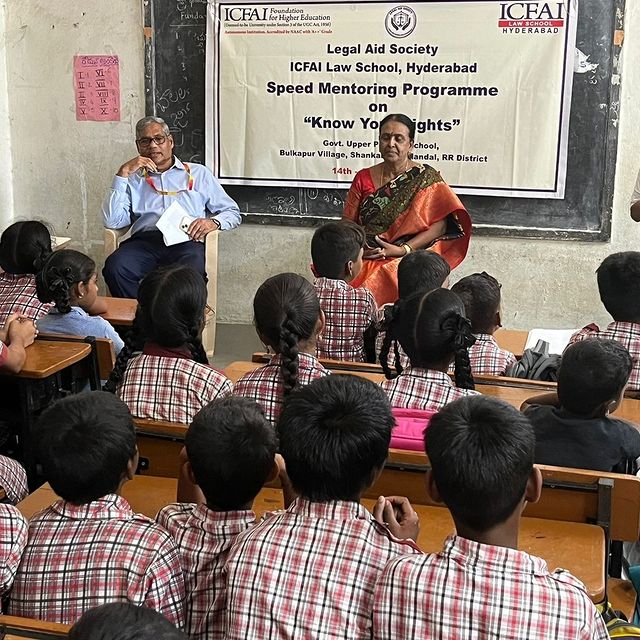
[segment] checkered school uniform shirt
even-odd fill
[[[452,536],[447,539],[443,551],[437,554],[398,558],[388,563],[376,588],[373,613],[373,637],[377,640],[397,640],[403,638],[428,638],[434,640],[481,640],[485,638],[499,638],[503,640],[559,640],[588,639],[605,640],[609,637],[602,619],[589,598],[583,585],[569,573],[561,569],[550,573],[544,560],[516,550],[482,544],[463,538]]]
[[[29,538],[12,590],[9,608],[10,614],[61,623],[72,624],[87,610],[108,602],[127,602],[157,610],[179,627],[184,621],[184,581],[177,549],[169,534],[147,517],[133,512],[125,499],[114,494],[110,494],[88,504],[76,505],[60,500],[31,518],[29,525]]]
[[[268,364],[249,372],[240,378],[234,385],[234,395],[251,398],[261,405],[268,420],[275,422],[280,414],[284,399],[281,369],[281,355],[274,355]],[[300,352],[299,357],[298,382],[299,386],[306,386],[315,379],[329,375],[328,371],[322,366],[314,356]]]
[[[492,335],[488,334],[475,334],[476,340],[475,344],[469,348],[469,356],[472,372],[474,375],[493,375],[497,376],[504,375],[508,367],[516,362],[516,357],[510,352],[499,347],[498,343]]]
[[[18,509],[11,505],[0,503],[0,596],[8,592],[12,585],[28,538],[28,526],[27,522]]]
[[[47,314],[53,304],[40,302],[36,295],[35,276],[30,274],[22,275],[15,275],[2,272],[0,276],[0,327],[4,325],[9,315],[15,313],[35,320]]]
[[[628,322],[611,322],[605,330],[600,330],[596,324],[592,324],[588,325],[573,335],[570,340],[570,344],[591,338],[612,339],[617,341],[627,348],[633,360],[633,366],[628,385],[628,389],[632,391],[640,391],[640,324]]]
[[[382,381],[381,386],[389,398],[391,407],[438,411],[447,404],[462,397],[472,395],[479,395],[477,391],[455,387],[450,377],[443,372],[413,367],[408,367],[395,379]]]
[[[193,640],[211,640],[224,637],[224,625],[225,595],[223,569],[230,547],[239,534],[255,523],[255,514],[251,511],[216,512],[203,505],[175,503],[164,508],[157,514],[156,522],[169,532],[177,544],[183,570],[186,592],[185,617],[185,631]]]
[[[15,504],[25,498],[29,493],[28,489],[26,472],[22,465],[16,461],[5,456],[0,456],[0,488],[4,489],[6,497],[11,503]]]
[[[317,354],[319,358],[324,358],[360,362],[365,362],[364,333],[371,325],[376,324],[377,316],[377,306],[372,293],[367,288],[352,288],[346,281],[326,278],[316,278],[314,285],[322,310],[325,316],[325,326],[317,344]]]
[[[214,399],[231,395],[233,388],[232,383],[220,372],[209,366],[192,361],[191,356],[178,351],[164,350],[150,350],[146,347],[144,353],[129,360],[122,381],[118,387],[117,394],[128,406],[133,416],[138,417],[187,424],[191,422],[196,413]]]
[[[274,513],[238,537],[228,556],[225,572],[227,576],[227,601],[226,640],[277,638],[367,639],[371,637],[371,615],[375,583],[387,562],[395,556],[420,552],[411,541],[396,541],[384,526],[377,523],[366,509],[358,503],[338,501],[319,503],[298,499],[286,510]]]

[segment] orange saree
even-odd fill
[[[360,224],[368,235],[377,235],[387,242],[400,245],[440,220],[447,220],[447,227],[444,235],[437,239],[429,248],[444,257],[452,268],[460,264],[466,255],[472,228],[470,218],[462,203],[436,170],[427,165],[413,167],[379,189],[374,186],[369,169],[361,170],[355,177],[345,203],[344,217]],[[357,278],[350,283],[353,287],[363,286],[371,290],[378,304],[382,305],[397,300],[397,277],[398,257],[384,260],[365,260],[362,271]]]

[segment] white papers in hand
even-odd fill
[[[525,349],[534,348],[538,340],[544,340],[550,344],[549,354],[562,354],[564,350],[568,345],[571,337],[578,329],[533,329],[529,331],[527,340],[525,345]]]
[[[170,206],[166,209],[156,224],[156,227],[162,232],[164,240],[166,246],[170,246],[188,241],[191,239],[183,229],[184,225],[181,223],[185,217],[192,221],[192,219],[181,205],[175,199]]]

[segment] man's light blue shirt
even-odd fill
[[[139,170],[127,177],[114,176],[112,185],[102,205],[104,224],[105,228],[118,229],[133,225],[131,233],[149,230],[156,230],[156,224],[162,214],[176,199],[189,215],[194,218],[214,217],[219,223],[221,230],[236,228],[242,221],[237,204],[229,197],[207,166],[195,163],[188,163],[194,182],[192,190],[188,190],[189,177],[184,164],[176,156],[172,167],[161,173],[149,172],[149,176],[159,191],[179,191],[177,196],[164,196],[157,192],[146,182],[143,172]]]

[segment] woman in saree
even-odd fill
[[[390,114],[380,122],[379,148],[383,162],[360,171],[356,174],[346,200],[343,217],[362,225],[367,235],[367,247],[364,254],[365,261],[359,276],[349,283],[354,287],[363,286],[371,290],[379,305],[395,301],[397,297],[397,267],[400,258],[412,251],[429,248],[447,260],[452,268],[460,264],[466,255],[471,233],[471,220],[462,203],[434,168],[414,162],[410,156],[414,143],[415,123],[404,114]]]

